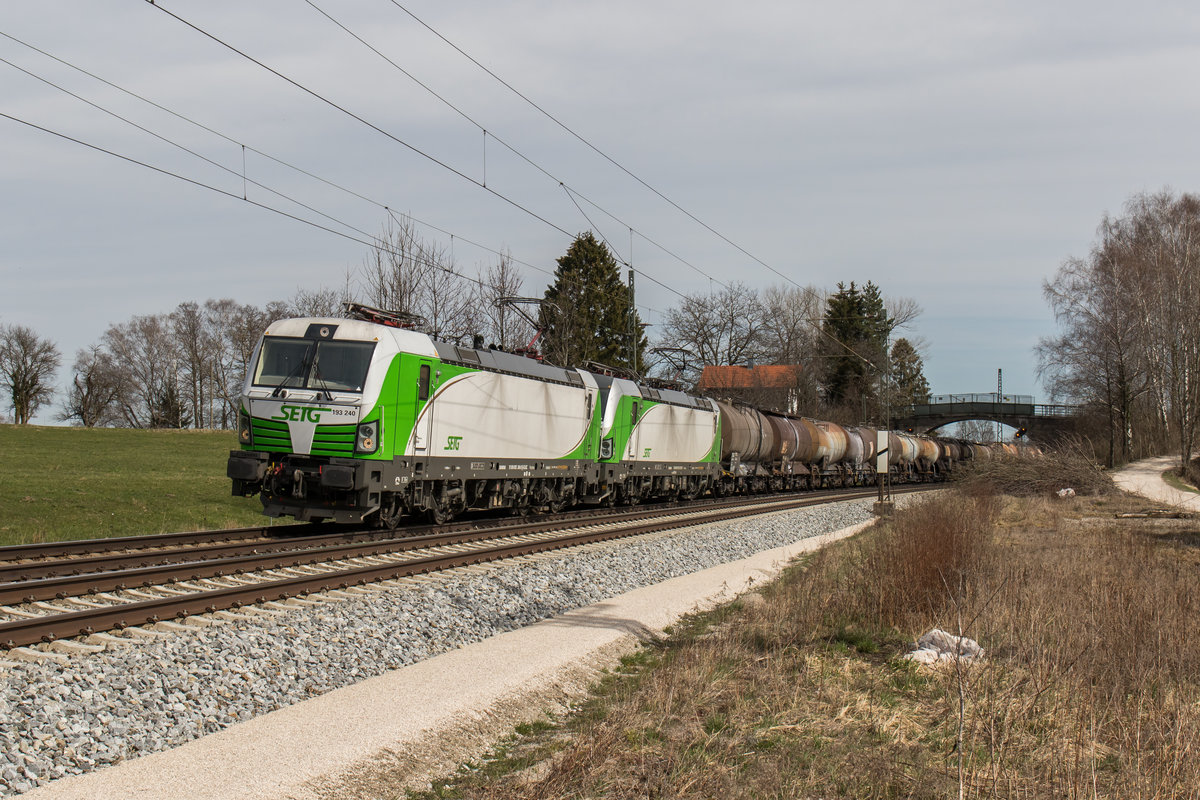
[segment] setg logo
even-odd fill
[[[463,436],[448,436],[445,449],[449,451],[450,450],[456,451],[460,449],[460,444],[462,440]]]
[[[319,407],[284,405],[280,407],[280,413],[270,418],[279,421],[295,421],[317,423],[320,421],[322,413],[326,413],[332,411],[332,409]]]

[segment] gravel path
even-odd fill
[[[483,573],[464,572],[347,600],[298,609],[276,619],[256,619],[107,650],[97,655],[72,658],[69,664],[23,663],[0,667],[0,796],[12,796],[57,777],[82,773],[143,754],[164,750],[230,725],[470,643],[641,587],[870,519],[871,501],[855,501],[691,529],[645,541],[609,543],[580,553],[545,556],[523,563],[495,566]]]
[[[1182,491],[1166,483],[1162,475],[1166,470],[1178,466],[1180,460],[1175,456],[1163,456],[1134,462],[1113,473],[1113,480],[1122,490],[1143,496],[1158,502],[1193,511],[1200,511],[1200,494]]]

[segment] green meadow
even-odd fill
[[[96,429],[0,425],[0,545],[258,525],[266,523],[258,498],[232,498],[225,466],[229,451],[237,446],[234,431]]]

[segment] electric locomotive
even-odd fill
[[[404,328],[396,315],[351,303],[353,319],[307,318],[278,320],[263,334],[243,386],[238,423],[240,450],[231,451],[227,468],[235,496],[261,495],[264,514],[314,521],[374,522],[394,528],[403,516],[421,514],[439,523],[466,509],[556,510],[578,503],[630,503],[652,498],[693,496],[713,488],[720,455],[720,417],[714,401],[581,369],[566,369],[500,350],[462,347]]]

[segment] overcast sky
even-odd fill
[[[473,273],[496,258],[463,240],[509,251],[524,263],[525,294],[540,294],[574,233],[595,227],[639,271],[638,302],[643,320],[656,324],[679,297],[653,280],[689,294],[737,280],[759,288],[785,281],[832,290],[839,281],[876,282],[887,297],[912,296],[925,310],[908,334],[925,339],[925,369],[934,393],[993,391],[1001,367],[1006,392],[1043,396],[1031,348],[1055,329],[1040,288],[1068,255],[1086,255],[1099,222],[1136,192],[1200,187],[1200,12],[1193,4],[908,2],[904,3],[508,2],[397,2],[647,183],[738,246],[732,246],[685,216],[542,115],[388,0],[263,0],[253,3],[182,0],[49,0],[0,6],[1,31],[219,131],[227,140],[180,121],[2,36],[0,57],[228,167],[225,172],[0,62],[0,112],[227,191],[225,196],[0,117],[0,323],[29,325],[64,351],[63,384],[76,350],[97,341],[109,324],[220,296],[258,305],[323,285],[336,286],[363,262],[367,247],[243,202],[243,144],[246,176],[334,218],[334,223],[250,184],[247,197],[362,238],[339,222],[375,234],[387,219],[382,204],[455,234],[424,233],[453,251],[460,271]],[[549,177],[519,159],[322,15],[317,6],[553,176]],[[165,8],[390,134],[372,129],[167,15]],[[369,202],[271,162],[259,150],[375,201]],[[559,181],[603,207],[578,209]],[[661,251],[646,236],[697,268]]]

